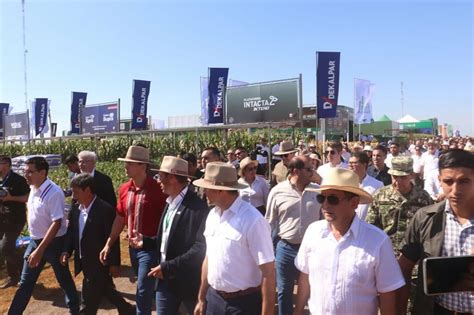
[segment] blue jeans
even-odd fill
[[[154,296],[155,278],[147,276],[150,270],[157,265],[157,250],[145,250],[129,248],[132,267],[137,277],[136,306],[137,315],[149,315],[152,311],[152,303]]]
[[[158,280],[158,285],[156,293],[156,307],[157,315],[173,315],[178,314],[179,307],[181,303],[182,303],[188,314],[193,314],[196,304],[197,300],[184,300],[180,297],[172,293],[169,288],[169,283],[167,279],[163,280]]]
[[[287,315],[293,313],[293,293],[295,281],[298,279],[299,272],[295,265],[294,261],[297,255],[299,249],[299,245],[292,245],[280,240],[277,245],[276,250],[276,268],[278,299],[278,309],[279,315]]]
[[[261,314],[262,310],[262,297],[261,292],[257,292],[247,295],[229,299],[224,299],[216,290],[209,286],[206,296],[206,300],[207,304],[206,309],[206,315],[257,315]]]
[[[65,293],[65,301],[69,308],[71,314],[79,314],[79,298],[68,265],[64,266],[60,263],[59,258],[62,251],[65,237],[56,237],[50,244],[45,251],[41,260],[38,266],[33,268],[28,266],[27,258],[37,247],[39,242],[31,240],[25,252],[22,272],[19,286],[11,303],[8,314],[22,314],[26,307],[31,297],[34,287],[41,272],[46,262],[51,264],[57,280]]]

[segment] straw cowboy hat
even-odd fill
[[[140,146],[135,146],[133,145],[129,147],[126,155],[125,158],[118,158],[119,161],[129,162],[150,164],[149,154],[149,150],[147,148]]]
[[[244,189],[248,187],[247,185],[239,183],[237,177],[237,172],[235,168],[231,165],[223,162],[211,162],[206,165],[204,178],[196,180],[192,183],[196,186],[209,189],[220,190],[235,190]]]
[[[273,155],[278,156],[284,155],[297,152],[298,150],[298,149],[294,147],[293,143],[290,141],[282,141],[280,144],[279,150],[277,152],[273,153]]]
[[[171,156],[164,156],[161,165],[159,169],[150,169],[153,171],[157,171],[184,177],[193,177],[188,175],[188,162],[185,160],[177,157]]]
[[[350,170],[339,168],[331,168],[323,179],[320,188],[308,188],[305,190],[311,191],[315,191],[319,193],[323,191],[332,189],[337,190],[349,192],[358,195],[360,198],[359,204],[367,204],[372,202],[372,196],[367,192],[359,187],[359,176],[354,172]]]
[[[250,165],[255,165],[253,166],[257,167],[259,163],[257,160],[253,160],[249,157],[246,157],[240,162],[239,167],[238,174],[239,176],[243,176],[243,171],[246,167]]]

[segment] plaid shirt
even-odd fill
[[[442,256],[458,256],[473,255],[474,247],[474,219],[471,220],[463,225],[458,221],[451,208],[448,201],[445,208],[446,216],[446,222],[445,233],[442,252]],[[440,295],[436,298],[436,302],[447,309],[454,311],[461,312],[474,313],[474,292],[460,292]]]

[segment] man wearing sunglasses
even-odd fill
[[[341,142],[329,142],[326,149],[325,154],[327,163],[324,164],[317,169],[317,173],[324,179],[328,171],[333,168],[339,168],[348,169],[348,164],[342,160],[342,156],[343,148]]]
[[[316,200],[317,193],[312,191],[304,190],[309,187],[317,189],[318,185],[311,182],[314,171],[311,159],[307,156],[297,156],[292,159],[288,165],[289,173],[289,178],[275,186],[270,192],[268,199],[266,217],[272,228],[272,235],[275,241],[280,238],[276,245],[276,266],[279,314],[291,314],[293,306],[293,296],[294,284],[298,277],[298,271],[294,265],[294,261],[305,231],[308,226],[313,222],[320,219],[320,206]]]
[[[373,197],[373,202],[368,210],[366,221],[378,227],[386,232],[391,239],[394,247],[395,253],[398,255],[401,248],[404,235],[410,220],[418,209],[432,204],[433,202],[429,194],[420,187],[416,186],[412,183],[413,176],[413,159],[410,157],[403,157],[401,156],[392,158],[392,168],[388,171],[392,178],[392,185],[386,186],[378,190]]]
[[[321,205],[323,215],[325,219],[311,224],[306,231],[295,261],[296,267],[301,271],[298,282],[298,288],[296,306],[293,314],[299,315],[304,313],[304,307],[309,300],[309,307],[311,314],[377,314],[378,310],[381,315],[396,313],[396,290],[403,286],[405,282],[392,250],[391,242],[385,233],[361,220],[356,214],[356,208],[360,203],[365,204],[372,202],[371,195],[359,187],[359,179],[356,173],[349,170],[335,168],[330,170],[319,188],[307,188],[306,190],[318,192],[317,200]]]

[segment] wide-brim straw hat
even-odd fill
[[[247,185],[238,182],[237,171],[234,166],[223,162],[211,162],[207,163],[205,171],[204,178],[193,181],[194,185],[199,187],[216,190],[235,190],[244,189],[248,187]]]
[[[363,151],[368,151],[372,152],[373,150],[372,146],[368,145],[365,145],[363,149]]]
[[[282,141],[280,144],[279,150],[276,152],[272,155],[279,156],[287,154],[294,153],[298,151],[298,149],[294,147],[293,143],[290,141]]]
[[[240,162],[239,167],[238,174],[239,176],[243,176],[243,171],[247,166],[252,165],[253,165],[257,167],[259,163],[257,160],[253,160],[249,157],[246,157]]]
[[[153,171],[157,171],[184,177],[194,177],[188,175],[188,162],[185,160],[177,157],[171,156],[164,156],[161,165],[159,169],[150,169]]]
[[[125,158],[118,158],[119,161],[138,163],[141,163],[150,164],[149,154],[149,150],[147,148],[140,146],[133,146],[133,145],[129,147],[126,155]]]
[[[331,168],[325,175],[319,188],[306,188],[306,190],[311,191],[315,191],[319,193],[326,190],[337,190],[349,192],[358,195],[360,198],[359,204],[367,204],[372,202],[373,200],[372,196],[367,192],[359,187],[359,176],[354,172],[350,170],[339,168]]]

